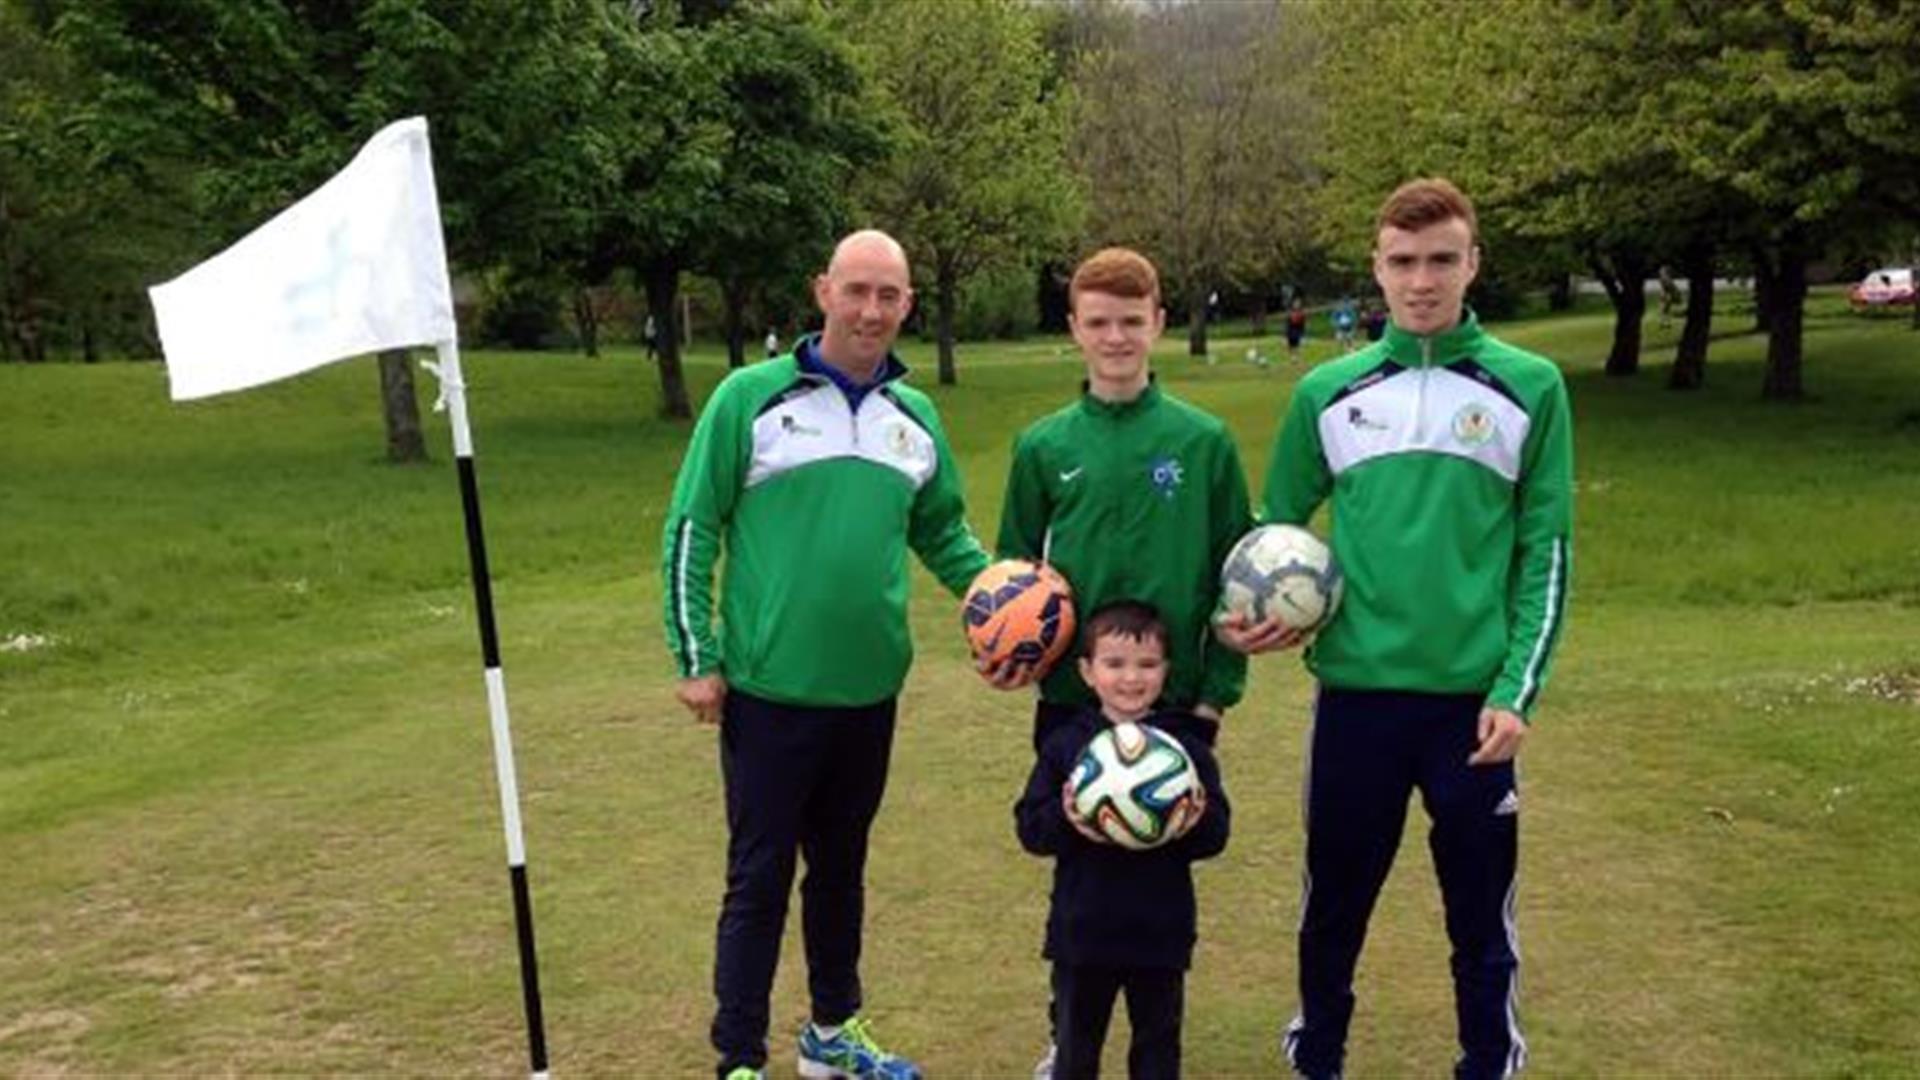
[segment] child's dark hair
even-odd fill
[[[1132,600],[1120,600],[1107,603],[1096,609],[1083,623],[1080,655],[1089,659],[1094,655],[1096,643],[1101,638],[1116,636],[1157,643],[1164,653],[1169,649],[1168,631],[1156,609],[1148,603]]]

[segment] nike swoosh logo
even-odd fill
[[[1069,483],[1078,477],[1084,470],[1084,466],[1069,470],[1059,472],[1059,478],[1062,483]]]

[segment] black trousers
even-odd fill
[[[1298,1072],[1314,1077],[1339,1074],[1354,1006],[1353,977],[1375,902],[1396,857],[1412,792],[1419,791],[1431,823],[1428,841],[1443,897],[1462,1055],[1455,1066],[1457,1078],[1503,1077],[1524,1066],[1527,1051],[1517,1017],[1518,950],[1513,908],[1519,807],[1514,764],[1471,766],[1465,762],[1476,745],[1481,696],[1323,690],[1316,704],[1309,753],[1305,895],[1299,939],[1300,1012],[1284,1034],[1284,1051]]]
[[[762,1067],[767,1059],[768,1007],[798,854],[808,869],[800,891],[813,1020],[823,1025],[839,1024],[857,1013],[861,1004],[860,959],[864,902],[864,871],[870,827],[884,794],[895,721],[895,699],[853,708],[820,708],[778,704],[732,689],[725,700],[719,745],[729,830],[727,884],[718,924],[714,983],[717,1007],[710,1031],[722,1075],[738,1066]]]
[[[1056,1080],[1094,1080],[1099,1074],[1101,1056],[1116,998],[1124,992],[1132,1035],[1128,1057],[1128,1072],[1131,1080],[1172,1080],[1180,1075],[1184,984],[1184,971],[1173,968],[1112,968],[1055,963],[1053,980],[1056,1002],[1058,1048],[1054,1074]]]

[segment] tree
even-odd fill
[[[720,74],[715,107],[727,134],[718,170],[715,220],[701,231],[695,264],[721,284],[730,367],[742,366],[746,349],[745,311],[751,298],[820,266],[826,251],[852,218],[850,187],[862,164],[881,160],[887,148],[879,127],[865,118],[864,84],[847,50],[807,8],[783,6],[747,9],[707,28],[701,52]]]
[[[1075,142],[1076,156],[1090,188],[1095,233],[1142,248],[1156,258],[1187,312],[1191,355],[1207,353],[1208,297],[1220,286],[1237,280],[1256,289],[1281,274],[1307,244],[1303,193],[1311,177],[1306,155],[1314,116],[1304,87],[1289,74],[1305,69],[1304,37],[1284,34],[1277,3],[1231,5],[1170,5],[1126,10],[1121,20],[1081,59],[1076,80],[1085,108]]]
[[[1678,75],[1660,85],[1657,103],[1666,118],[1664,140],[1699,179],[1736,194],[1752,209],[1744,228],[1751,235],[1759,302],[1769,341],[1762,397],[1795,401],[1804,395],[1802,326],[1808,264],[1822,252],[1879,228],[1884,220],[1920,221],[1920,76],[1912,59],[1920,34],[1920,1],[1861,4],[1837,0],[1751,0],[1699,8],[1675,0],[1649,1],[1629,6],[1625,14],[1638,24],[1656,24],[1665,30]]]
[[[43,360],[76,344],[86,360],[98,359],[103,347],[150,353],[153,347],[141,285],[160,277],[189,227],[178,207],[180,182],[176,173],[131,168],[98,143],[83,96],[83,84],[69,59],[25,11],[0,3],[0,359]]]
[[[1038,14],[1023,0],[984,0],[963,4],[857,1],[839,9],[838,18],[876,87],[882,119],[895,144],[895,153],[862,172],[862,202],[908,247],[919,278],[931,277],[941,384],[955,383],[954,317],[962,284],[987,267],[1030,264],[1063,248],[1079,227],[1082,199],[1065,153],[1071,106],[1064,87],[1052,82]]]

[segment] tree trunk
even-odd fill
[[[1570,310],[1573,306],[1574,300],[1572,274],[1561,273],[1554,276],[1549,285],[1547,296],[1549,311],[1562,312]]]
[[[384,351],[379,354],[379,368],[386,433],[387,460],[397,464],[426,462],[428,458],[423,436],[410,358],[409,350],[403,348]]]
[[[1781,244],[1767,294],[1768,347],[1762,397],[1767,400],[1800,400],[1804,398],[1802,373],[1803,319],[1808,254],[1795,236]]]
[[[577,335],[580,341],[581,347],[586,356],[596,358],[600,355],[598,343],[598,312],[594,302],[591,290],[586,288],[577,288],[574,293],[574,313]]]
[[[1688,249],[1683,260],[1683,270],[1688,280],[1688,293],[1685,319],[1668,385],[1671,390],[1697,390],[1704,384],[1705,364],[1710,335],[1713,305],[1714,275],[1713,249],[1708,245],[1694,245]]]
[[[1615,325],[1612,345],[1604,370],[1609,376],[1630,376],[1636,374],[1639,368],[1642,328],[1646,304],[1645,286],[1651,266],[1648,260],[1638,252],[1623,250],[1610,253],[1610,262],[1596,257],[1591,264],[1615,308]]]
[[[936,302],[935,317],[938,348],[938,380],[941,385],[951,386],[958,382],[955,359],[954,318],[957,301],[957,269],[950,260],[941,259],[936,262]]]
[[[81,331],[83,358],[84,363],[96,363],[99,359],[96,340],[91,315],[83,315],[81,321]]]
[[[750,289],[744,278],[730,275],[722,280],[725,336],[728,348],[728,364],[730,369],[737,369],[745,365],[746,336],[745,329],[745,310]]]
[[[661,380],[663,416],[676,419],[690,419],[692,415],[682,363],[679,293],[680,266],[675,259],[646,265],[641,271],[650,311],[654,313],[657,343],[657,356]]]
[[[1264,337],[1267,332],[1266,321],[1267,311],[1265,294],[1256,293],[1251,300],[1252,309],[1250,315],[1252,337],[1257,338]]]
[[[1189,355],[1195,357],[1204,357],[1208,355],[1208,315],[1206,303],[1206,288],[1196,284],[1189,287],[1188,294],[1189,332]]]

